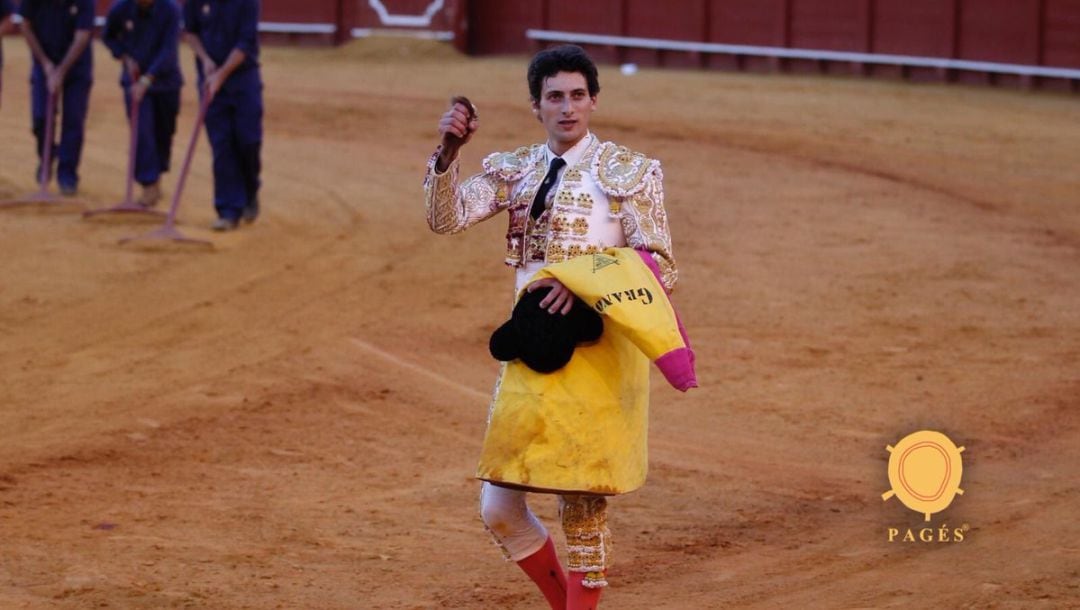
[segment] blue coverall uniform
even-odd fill
[[[71,66],[63,82],[60,103],[62,109],[59,147],[54,157],[57,161],[57,180],[61,188],[76,189],[78,182],[78,167],[83,146],[85,126],[93,74],[91,43]],[[45,54],[53,64],[59,66],[73,42],[77,30],[93,30],[95,9],[93,0],[22,0],[19,13],[30,25]],[[46,73],[35,56],[31,72],[31,103],[33,131],[37,140],[39,160],[44,150],[45,123],[48,94]]]
[[[244,52],[245,60],[224,83],[208,108],[205,123],[213,154],[214,191],[215,207],[220,218],[236,222],[248,210],[257,209],[260,181],[263,107],[261,78],[258,60],[259,47],[257,33],[260,5],[258,0],[187,0],[184,6],[184,26],[186,31],[198,37],[210,58],[220,67],[234,48]],[[204,77],[202,62],[197,59],[199,89],[202,96]]]
[[[140,76],[150,76],[153,80],[140,104],[139,113],[135,178],[143,187],[158,182],[160,175],[169,169],[172,145],[180,103],[180,91],[183,81],[179,65],[179,40],[181,29],[180,9],[175,0],[156,0],[146,8],[140,8],[135,0],[119,0],[113,5],[108,14],[102,40],[117,59],[130,56],[138,65]],[[131,115],[130,75],[122,64],[120,82],[125,92],[125,102],[129,119]]]

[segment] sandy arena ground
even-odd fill
[[[501,264],[502,218],[455,237],[435,237],[424,224],[421,190],[424,163],[436,142],[435,123],[451,93],[467,93],[480,107],[483,128],[463,155],[466,171],[476,171],[483,153],[539,140],[544,135],[527,110],[523,59],[465,59],[438,45],[375,40],[336,50],[267,48],[263,216],[255,226],[225,235],[210,234],[210,149],[201,137],[181,214],[184,232],[214,240],[214,248],[116,243],[155,225],[132,217],[81,220],[75,207],[0,211],[0,608],[542,608],[531,584],[491,546],[478,518],[474,472],[496,365],[485,352],[488,334],[508,313],[511,275]],[[612,501],[616,554],[604,607],[624,609],[754,607],[1080,607],[1080,106],[1075,95],[843,79],[648,70],[626,78],[607,65],[594,131],[662,159],[681,282],[675,296],[697,350],[702,388],[681,396],[654,375],[650,481],[643,490]],[[886,446],[921,428],[940,430],[964,447],[963,495],[929,525],[968,528],[962,543],[887,542],[887,528],[922,528],[922,516],[880,496],[888,487]],[[122,195],[128,141],[115,64],[98,44],[81,193],[92,208],[113,203]],[[24,44],[8,38],[0,129],[0,196],[34,190]],[[188,86],[174,150],[176,168],[190,137],[195,104]],[[533,505],[555,532],[555,501],[536,495]]]

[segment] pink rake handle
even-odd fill
[[[46,107],[46,114],[45,135],[43,141],[43,145],[42,162],[39,177],[40,194],[46,194],[51,176],[51,170],[54,126],[55,122],[56,106],[59,90],[55,92],[49,92]]]
[[[151,209],[135,202],[133,191],[135,179],[135,171],[138,148],[139,116],[143,102],[145,102],[145,94],[136,105],[133,97],[130,92],[134,85],[128,89],[128,96],[131,102],[129,125],[130,132],[129,143],[129,154],[125,197],[121,203],[112,207],[90,210],[83,213],[84,219],[101,214],[114,213],[135,213],[156,216],[164,216],[163,212]]]
[[[141,97],[136,104],[134,96],[130,94],[131,87],[129,93],[131,100],[130,134],[129,147],[129,159],[127,175],[126,192],[123,204],[133,204],[133,199],[134,178],[138,141],[138,125],[141,106],[145,100],[145,96]]]
[[[201,101],[199,110],[182,167],[179,174],[177,184],[174,190],[170,207],[164,224],[170,227],[175,224],[175,219],[179,206],[183,189],[188,175],[198,140],[199,133],[203,125],[212,96],[209,91],[205,91]]]
[[[45,128],[45,133],[42,139],[42,146],[38,179],[39,187],[35,192],[28,194],[22,198],[0,201],[0,209],[37,204],[60,205],[67,205],[74,204],[82,207],[82,204],[75,200],[60,201],[57,195],[50,193],[48,189],[52,175],[53,143],[56,124],[56,113],[59,95],[59,91],[48,94],[46,105]]]
[[[213,243],[209,241],[185,236],[175,227],[175,219],[181,201],[182,193],[194,154],[198,140],[199,133],[205,120],[208,108],[213,97],[207,89],[202,97],[198,114],[194,126],[183,164],[180,171],[169,210],[164,223],[157,229],[141,236],[124,238],[120,240],[121,244],[136,240],[162,240],[203,245],[212,247]]]

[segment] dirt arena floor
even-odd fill
[[[478,518],[475,469],[496,365],[486,352],[487,336],[509,311],[512,276],[501,264],[502,219],[450,238],[431,235],[424,221],[420,179],[449,95],[467,93],[480,107],[483,128],[463,156],[466,171],[476,171],[483,154],[543,138],[527,107],[523,58],[466,59],[435,43],[368,40],[340,50],[264,48],[267,111],[262,219],[237,233],[212,235],[210,149],[202,137],[181,212],[184,232],[213,240],[213,248],[116,243],[155,225],[131,217],[82,220],[76,207],[0,209],[0,608],[543,608],[531,585],[490,543]],[[646,70],[629,78],[607,65],[593,131],[662,159],[681,282],[675,296],[697,350],[701,388],[682,396],[653,376],[650,480],[644,489],[612,501],[615,558],[603,607],[622,609],[756,607],[1080,607],[1080,99],[1060,94],[845,79]],[[888,542],[888,528],[922,528],[924,517],[880,496],[888,489],[886,445],[923,428],[939,430],[964,447],[963,494],[927,525],[965,530],[963,542]],[[123,192],[127,139],[115,64],[100,45],[82,172],[84,201],[93,208],[118,201]],[[24,44],[8,38],[0,129],[0,197],[34,190]],[[179,166],[196,108],[188,86],[174,150]],[[536,511],[556,531],[554,498],[534,496]]]

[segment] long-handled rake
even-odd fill
[[[198,114],[182,167],[180,171],[168,213],[162,226],[155,230],[142,235],[126,237],[119,240],[120,244],[136,241],[147,240],[162,240],[213,246],[213,242],[206,240],[191,238],[184,235],[175,227],[176,215],[179,207],[184,186],[198,140],[199,134],[205,118],[212,96],[208,90],[203,93]]]
[[[37,204],[57,206],[68,205],[82,205],[78,201],[70,199],[63,200],[54,193],[49,192],[48,187],[51,177],[53,138],[54,129],[56,118],[56,107],[59,90],[49,93],[46,106],[46,120],[42,159],[39,175],[39,190],[17,199],[0,201],[0,208],[4,208]]]
[[[83,213],[85,219],[96,215],[112,213],[127,214],[142,214],[156,216],[165,216],[163,212],[141,205],[134,200],[133,195],[135,178],[134,177],[138,144],[138,130],[140,109],[145,100],[145,95],[136,102],[131,92],[134,87],[135,79],[131,79],[133,84],[128,88],[132,101],[131,107],[129,153],[126,188],[124,200],[115,206],[90,210]]]

